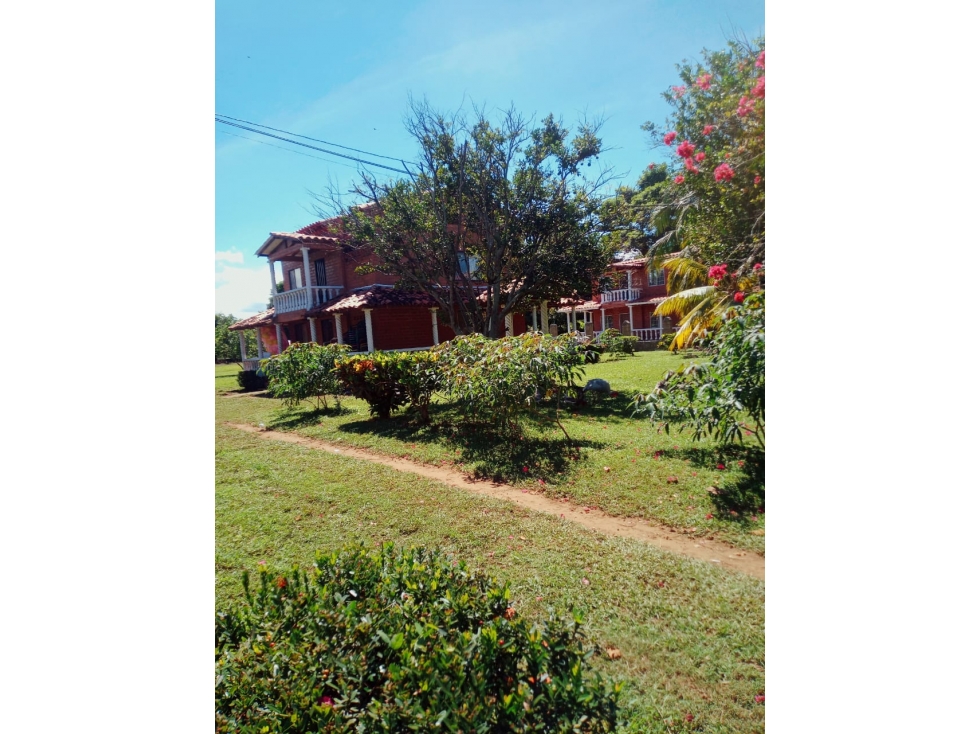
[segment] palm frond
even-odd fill
[[[662,266],[666,271],[668,277],[667,281],[670,293],[676,293],[707,284],[707,279],[708,268],[696,260],[682,256],[663,262]]]
[[[654,312],[655,315],[659,315],[680,318],[684,317],[693,310],[698,308],[702,302],[710,300],[717,290],[715,286],[700,286],[669,295],[665,300],[658,305]]]

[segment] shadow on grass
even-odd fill
[[[546,477],[553,483],[558,472],[566,472],[577,459],[582,448],[597,448],[602,444],[572,436],[570,443],[554,422],[540,416],[524,415],[521,420],[522,430],[518,433],[510,432],[495,423],[475,422],[460,414],[452,403],[430,406],[431,424],[423,425],[411,411],[396,414],[386,420],[373,419],[353,421],[337,426],[341,432],[381,436],[407,443],[438,444],[468,466],[476,476],[503,482]]]
[[[287,407],[282,408],[270,421],[268,427],[272,429],[293,429],[318,425],[322,417],[336,417],[352,413],[353,411],[341,405],[331,405],[324,408],[311,409],[307,406]]]
[[[701,467],[716,469],[723,465],[726,477],[719,483],[717,494],[712,495],[713,502],[722,517],[746,523],[745,514],[764,512],[765,500],[765,451],[758,446],[734,444],[702,448],[698,447],[664,451],[665,455],[691,460],[691,464]]]

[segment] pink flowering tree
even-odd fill
[[[683,348],[718,324],[725,310],[762,288],[763,272],[756,268],[764,262],[765,227],[764,166],[765,51],[763,38],[755,42],[733,41],[725,51],[704,52],[702,62],[677,65],[681,82],[663,93],[674,110],[663,127],[648,122],[642,127],[651,134],[654,144],[668,149],[669,175],[662,198],[652,216],[662,225],[651,253],[655,265],[667,268],[670,296],[656,311],[680,321],[671,349]],[[664,262],[663,254],[680,252]]]

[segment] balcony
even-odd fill
[[[633,288],[625,288],[614,290],[601,292],[601,303],[621,301],[630,301],[637,300],[640,296],[641,290]]]
[[[341,286],[312,286],[308,288],[299,288],[276,294],[273,299],[273,305],[276,313],[282,313],[294,311],[303,311],[323,304],[339,296],[343,289]],[[309,302],[311,296],[311,305]]]

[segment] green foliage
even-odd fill
[[[265,375],[261,371],[251,370],[241,370],[237,375],[237,382],[242,389],[247,392],[252,392],[266,389],[268,386],[268,381]]]
[[[609,328],[602,331],[596,341],[605,354],[617,358],[627,355],[635,354],[638,337],[622,335],[617,329]]]
[[[663,334],[657,342],[657,349],[669,349],[672,343],[675,336],[675,332],[669,332]]]
[[[238,318],[230,314],[215,314],[215,361],[232,361],[236,362],[241,361],[239,332],[230,331],[228,327],[237,322]],[[246,330],[245,335],[248,354],[257,354],[256,336],[253,330]]]
[[[437,366],[430,351],[406,352],[391,352],[377,351],[367,355],[357,355],[348,357],[336,363],[336,373],[341,383],[353,396],[367,401],[372,416],[384,419],[389,418],[392,411],[408,403],[418,411],[423,423],[429,423],[428,407],[433,393],[438,387]]]
[[[338,397],[341,388],[334,369],[336,361],[349,351],[349,346],[333,344],[324,345],[302,342],[295,342],[281,354],[262,361],[262,369],[268,379],[268,389],[273,396],[285,400],[288,405],[298,405],[301,401],[314,398],[318,407],[325,407],[327,396]]]
[[[391,182],[379,181],[366,171],[354,190],[371,206],[345,207],[345,227],[355,243],[375,254],[379,271],[397,276],[404,287],[429,294],[440,306],[442,316],[457,334],[478,333],[498,337],[507,315],[526,311],[530,305],[579,293],[590,296],[593,282],[601,280],[612,253],[602,241],[596,213],[602,201],[597,192],[609,177],[604,170],[593,182],[585,178],[586,170],[603,150],[596,125],[583,121],[573,133],[548,114],[537,127],[510,108],[496,124],[478,111],[471,120],[458,113],[447,115],[431,109],[427,103],[413,102],[405,124],[420,148],[412,177]],[[333,192],[333,202],[340,201],[339,192]]]
[[[519,430],[515,419],[518,412],[533,405],[537,399],[555,394],[563,388],[571,386],[583,373],[584,351],[574,337],[566,334],[555,337],[545,334],[529,332],[522,335],[493,340],[477,334],[460,336],[433,349],[439,363],[443,390],[458,401],[463,412],[475,420],[491,420],[504,428]]]
[[[664,128],[648,122],[642,127],[652,135],[654,145],[669,146],[673,168],[668,191],[663,193],[663,203],[654,208],[661,220],[670,220],[671,226],[665,230],[657,248],[659,255],[683,247],[686,255],[706,264],[728,263],[733,273],[744,274],[753,263],[764,260],[765,226],[765,145],[764,38],[754,42],[732,41],[726,51],[704,53],[702,63],[693,64],[685,62],[677,66],[681,83],[662,95],[674,109]],[[705,157],[694,163],[695,158],[684,159],[673,155],[686,140],[694,147],[694,155],[703,153]],[[721,165],[729,167],[732,176],[718,178],[715,173]],[[665,142],[666,133],[677,133],[672,142]]]
[[[711,356],[709,361],[667,373],[651,393],[641,400],[653,421],[663,423],[668,434],[671,426],[692,427],[695,439],[712,437],[726,443],[743,442],[743,422],[746,417],[754,421],[754,427],[749,429],[763,443],[765,411],[764,402],[765,374],[764,293],[749,295],[742,305],[730,308],[708,349]]]
[[[262,567],[254,594],[245,573],[246,602],[216,616],[216,732],[386,732],[473,731],[610,732],[616,727],[618,689],[587,670],[592,651],[585,646],[581,630],[583,615],[575,610],[570,621],[551,616],[541,623],[529,623],[510,604],[510,589],[436,552],[418,548],[398,551],[390,542],[374,553],[359,545],[318,557],[311,574],[297,568],[281,576]]]

